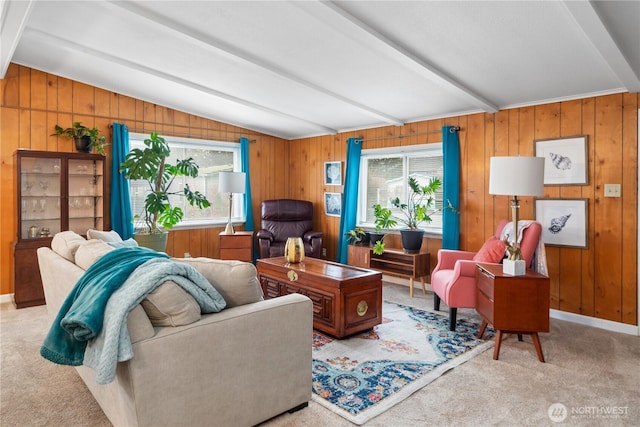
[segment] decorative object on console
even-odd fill
[[[229,213],[228,222],[225,229],[225,234],[234,234],[235,232],[232,223],[232,217],[233,195],[234,193],[241,194],[245,192],[246,173],[241,172],[220,172],[219,177],[219,192],[225,193],[229,193]]]
[[[192,157],[179,161],[174,165],[167,163],[170,153],[170,148],[166,140],[156,133],[151,133],[149,138],[144,140],[145,149],[134,148],[126,156],[120,167],[126,178],[130,180],[143,180],[147,182],[150,190],[146,195],[143,213],[134,215],[134,219],[140,220],[135,226],[134,237],[141,246],[150,247],[159,251],[165,251],[167,239],[167,231],[182,220],[184,213],[180,207],[171,205],[169,195],[176,195],[185,196],[190,205],[195,206],[201,209],[209,207],[210,203],[204,195],[197,191],[192,191],[188,184],[176,191],[171,188],[174,178],[178,176],[186,176],[194,178],[198,176],[199,167]],[[152,244],[149,240],[158,242]]]
[[[304,245],[301,237],[289,237],[285,244],[284,255],[288,263],[298,263],[304,261],[305,253],[304,249]]]
[[[526,268],[525,262],[520,254],[518,236],[519,196],[538,196],[543,194],[544,188],[544,159],[540,157],[508,156],[490,157],[490,170],[489,193],[493,195],[508,195],[513,197],[511,203],[513,224],[514,236],[509,258],[503,261],[504,274],[517,275],[524,275]]]

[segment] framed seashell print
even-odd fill
[[[562,246],[583,248],[587,248],[587,199],[535,199],[535,218],[542,226],[542,239],[545,245]]]
[[[544,185],[588,185],[588,177],[587,136],[576,136],[567,138],[538,140],[535,141],[535,156],[545,158],[544,175]]]

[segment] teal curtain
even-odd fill
[[[452,126],[444,126],[442,130],[443,160],[443,200],[444,204],[443,217],[443,222],[442,249],[459,249],[459,197],[460,175],[460,147],[458,133],[459,128]],[[448,205],[454,209],[447,208]]]
[[[348,260],[348,241],[345,235],[346,232],[356,227],[356,221],[359,179],[361,150],[362,150],[362,141],[357,138],[349,138],[347,141],[347,154],[345,170],[345,180],[344,189],[342,197],[342,206],[338,239],[337,261],[341,263],[346,264]]]
[[[250,179],[249,154],[249,140],[245,137],[240,137],[241,153],[241,172],[244,172],[246,177],[244,198],[245,228],[246,231],[254,231],[254,220],[251,200],[252,202]]]
[[[124,160],[129,151],[129,133],[126,125],[113,122],[112,129],[113,136],[112,141],[112,171],[111,178],[110,211],[111,228],[117,232],[125,241],[133,236],[133,216],[132,214],[128,181],[120,170],[120,165]]]

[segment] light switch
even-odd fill
[[[621,185],[619,184],[605,184],[604,187],[604,196],[607,197],[621,197]]]

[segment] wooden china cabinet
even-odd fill
[[[37,248],[44,246],[50,246],[53,235],[61,231],[70,230],[85,236],[88,229],[103,229],[107,220],[107,210],[105,204],[105,157],[97,154],[17,150],[16,155],[17,185],[17,239],[14,243],[14,298],[16,306],[20,308],[45,304],[45,299],[37,259]]]

